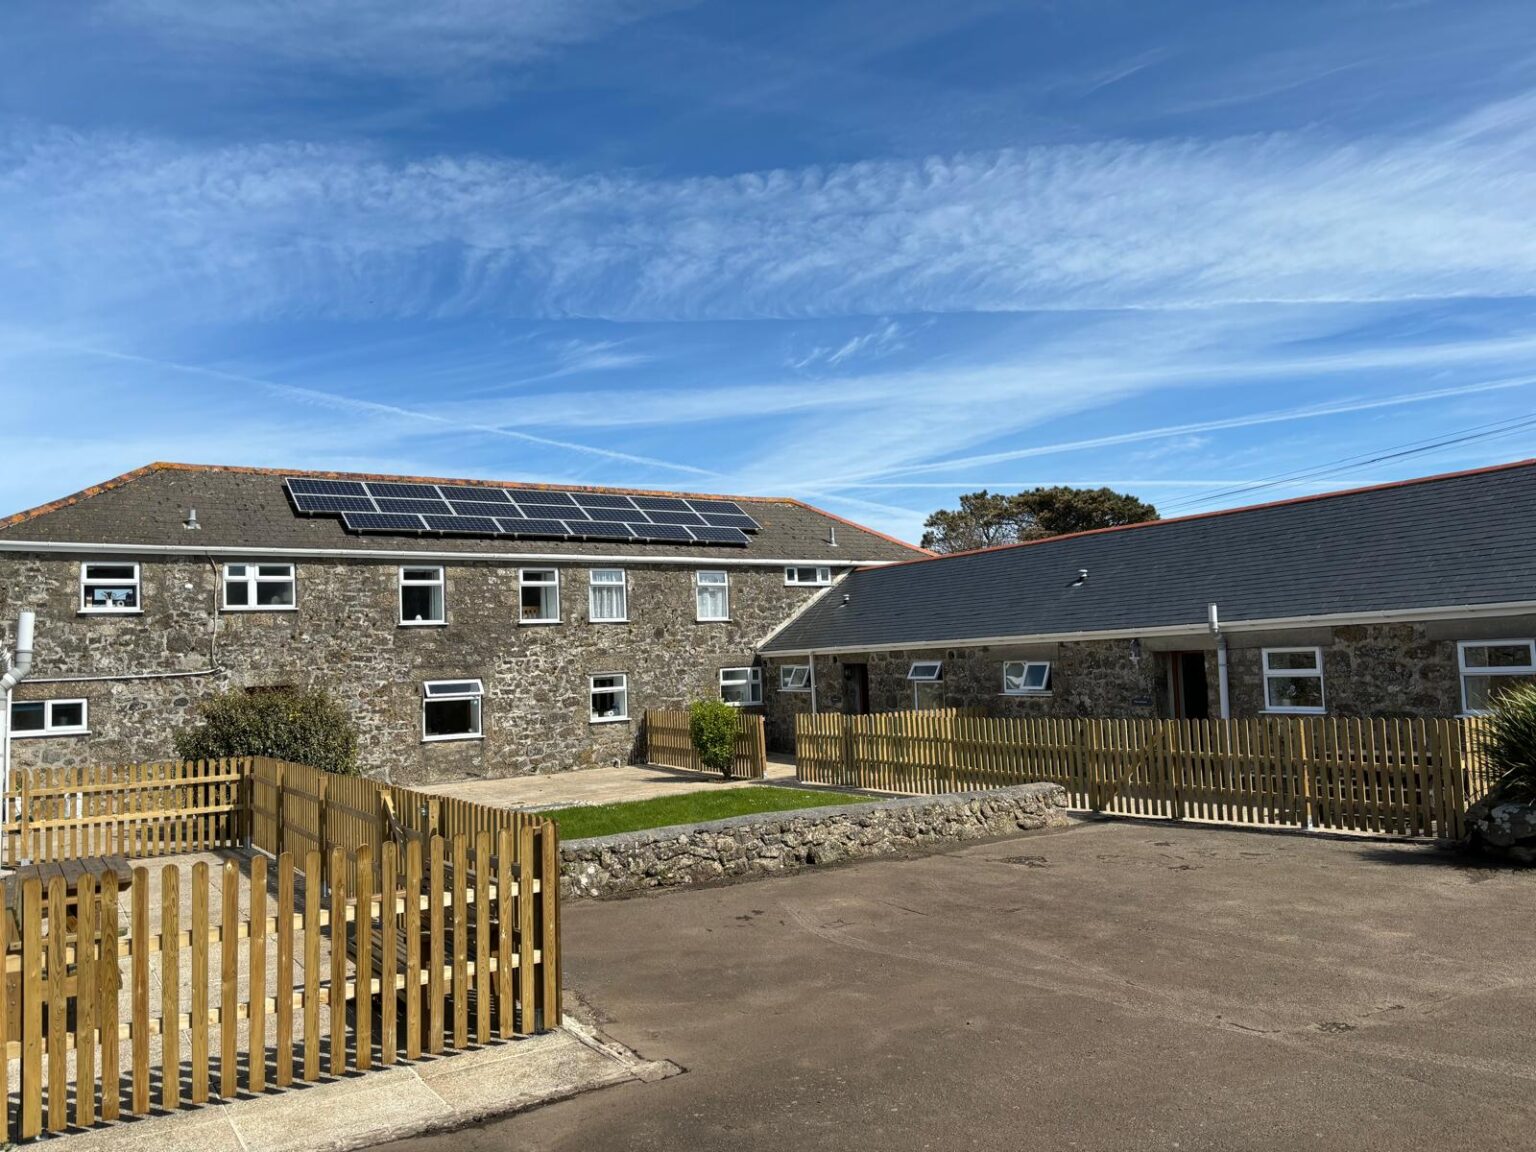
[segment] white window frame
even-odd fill
[[[228,612],[276,612],[297,610],[297,567],[291,562],[253,560],[226,562],[222,568],[222,608]],[[262,583],[269,584],[286,583],[291,591],[291,604],[256,604],[258,587]],[[250,603],[241,605],[229,603],[229,589],[234,583],[247,587]],[[262,567],[282,567],[287,569],[287,575],[283,577],[259,575]],[[238,577],[232,576],[230,570],[237,567],[245,569],[245,573]]]
[[[561,623],[560,568],[525,568],[519,570],[519,592],[518,601],[520,625],[544,625]],[[528,618],[523,615],[523,590],[530,587],[553,588],[553,614],[535,618]],[[548,573],[553,579],[530,579],[530,574]]]
[[[589,724],[622,723],[629,721],[627,673],[617,672],[592,674],[588,677],[589,691]],[[620,715],[611,716],[599,715],[595,707],[595,698],[599,692],[608,695],[618,695],[621,703]],[[596,682],[601,679],[618,679],[619,686],[599,689]]]
[[[423,742],[444,742],[483,739],[484,725],[484,683],[475,677],[456,680],[424,681],[422,685],[422,709],[421,714]],[[461,700],[473,700],[474,728],[473,732],[429,735],[427,728],[427,708],[429,703]]]
[[[729,572],[724,570],[700,570],[695,573],[696,622],[730,622],[730,581]],[[712,592],[720,589],[723,600],[723,613],[718,615],[704,615],[704,593],[707,588]],[[705,577],[710,578],[707,583]]]
[[[589,571],[589,595],[588,614],[589,622],[595,624],[628,623],[628,601],[627,570],[620,568],[594,568]],[[617,616],[599,616],[597,606],[597,592],[599,588],[606,589],[618,588],[621,607],[621,613]],[[609,579],[599,582],[598,577],[600,573],[609,576],[615,573],[619,576],[617,582]]]
[[[81,614],[102,615],[123,615],[142,614],[142,588],[140,563],[134,562],[98,560],[82,562],[80,566],[80,600],[78,609]],[[90,602],[88,591],[93,585],[106,588],[125,589],[132,588],[133,607],[121,607],[94,605]],[[127,580],[96,578],[90,576],[90,569],[105,566],[131,568],[133,577]]]
[[[16,739],[38,738],[89,734],[89,701],[83,698],[39,700],[14,700],[11,705],[12,713],[8,718],[10,735]],[[18,707],[40,705],[44,708],[44,728],[36,730],[17,730],[14,725],[14,710]],[[55,724],[53,719],[54,709],[60,705],[80,705],[81,718],[79,725],[65,725]]]
[[[1017,659],[1004,661],[1002,668],[1002,694],[1006,696],[1049,696],[1052,692],[1052,671],[1052,661]],[[1039,687],[1012,688],[1009,684],[1009,670],[1010,666],[1018,666],[1021,670],[1019,678],[1027,682],[1032,669],[1044,667],[1043,684]]]
[[[1481,640],[1459,641],[1457,647],[1459,678],[1462,710],[1463,715],[1488,715],[1488,709],[1474,709],[1469,706],[1467,698],[1467,676],[1493,677],[1504,676],[1536,677],[1536,640],[1525,638],[1519,639]],[[1524,646],[1530,656],[1526,666],[1482,667],[1469,667],[1466,662],[1466,649],[1471,648]]]
[[[811,688],[811,665],[807,664],[788,664],[779,666],[779,692],[809,692]]]
[[[828,587],[832,582],[831,568],[827,566],[808,566],[786,566],[784,584],[788,586]],[[807,580],[801,578],[801,573],[811,572],[814,578]]]
[[[399,613],[399,625],[409,627],[441,626],[447,624],[446,589],[445,568],[441,566],[425,565],[402,565],[399,570],[398,587]],[[408,619],[405,614],[405,590],[409,588],[436,588],[439,616],[431,619]],[[435,578],[429,579],[408,578],[407,573],[427,571],[435,573]]]
[[[906,678],[909,682],[920,683],[937,683],[943,681],[943,660],[919,660],[911,662]]]
[[[1261,669],[1263,673],[1264,712],[1269,714],[1318,715],[1326,714],[1326,688],[1323,649],[1319,646],[1292,646],[1261,649]],[[1269,685],[1272,680],[1299,679],[1312,678],[1318,681],[1320,704],[1316,706],[1289,706],[1273,705],[1270,700]],[[1315,660],[1315,670],[1303,669],[1270,669],[1269,664],[1270,654],[1289,654],[1301,652],[1313,653]]]
[[[723,668],[719,670],[719,686],[722,700],[732,707],[751,707],[763,705],[761,666]],[[725,691],[728,685],[734,687],[745,686],[747,696],[746,700],[734,700],[726,698]],[[746,677],[736,676],[740,673],[745,673]]]

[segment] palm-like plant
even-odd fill
[[[1536,800],[1536,684],[1521,684],[1499,693],[1485,722],[1480,746],[1496,779],[1489,795],[1504,803],[1530,803]]]

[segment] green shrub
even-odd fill
[[[1503,691],[1493,701],[1490,713],[1486,719],[1480,747],[1496,780],[1494,790],[1502,802],[1529,803],[1536,800],[1536,684],[1523,684]]]
[[[324,690],[279,689],[251,694],[237,688],[210,698],[198,705],[199,720],[172,733],[177,756],[190,760],[255,755],[275,757],[341,775],[357,775],[357,733],[349,713]]]
[[[705,699],[694,702],[689,709],[689,725],[691,742],[703,765],[728,777],[733,763],[738,726],[737,711],[719,699]]]

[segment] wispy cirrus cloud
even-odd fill
[[[1536,201],[1536,96],[1490,108],[1424,137],[1333,140],[1304,135],[1032,148],[1015,152],[752,173],[728,178],[667,179],[626,172],[574,176],[544,165],[477,156],[399,163],[361,148],[291,144],[204,148],[141,137],[27,131],[0,142],[0,287],[35,311],[127,310],[171,296],[189,321],[278,316],[581,316],[631,320],[1064,309],[1190,308],[1247,302],[1327,302],[1528,295],[1536,291],[1536,241],[1524,205]]]
[[[99,10],[111,22],[144,30],[177,44],[260,53],[305,64],[326,64],[348,72],[406,75],[437,74],[529,60],[554,49],[586,40],[662,10],[684,6],[688,0],[398,0],[106,0]]]

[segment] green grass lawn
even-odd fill
[[[837,793],[795,789],[773,786],[749,786],[695,791],[679,795],[631,802],[557,809],[541,813],[557,820],[562,841],[647,829],[696,823],[755,813],[840,805],[863,800]]]

